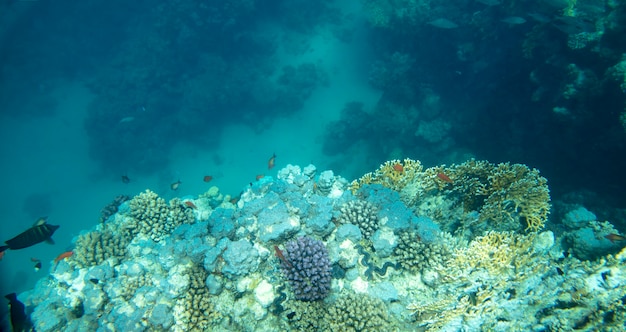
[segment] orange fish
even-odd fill
[[[188,207],[193,209],[197,209],[197,206],[191,201],[185,201],[184,204]]]
[[[276,157],[275,152],[270,159],[268,161],[268,169],[272,169],[275,165],[275,159]]]
[[[58,256],[55,258],[54,263],[57,263],[62,260],[68,257],[70,257],[74,254],[73,251],[67,251],[62,253]]]
[[[231,199],[230,202],[230,203],[234,204],[238,204],[236,203],[238,202],[240,197],[235,197]]]
[[[262,174],[258,174],[257,176],[256,174],[256,179],[257,181],[263,178],[265,176]]]
[[[32,257],[30,258],[31,262],[39,262],[40,260],[38,258]]]
[[[393,165],[393,169],[398,172],[402,173],[404,171],[403,166],[399,163],[395,163],[397,164]]]
[[[207,176],[204,176],[203,181],[208,183],[209,182],[213,179],[213,177],[209,175],[205,175]]]
[[[275,245],[274,247],[276,256],[287,265],[290,267],[293,267],[289,261],[285,258],[282,251]]]
[[[438,173],[437,176],[438,178],[447,183],[453,183],[453,180],[449,178],[446,174],[442,173]]]
[[[616,241],[620,242],[622,241],[626,241],[626,237],[623,236],[618,234],[613,233],[611,234],[605,235],[604,237],[613,243],[617,242]]]
[[[6,251],[2,251],[1,253],[0,251],[0,260],[2,260],[4,256]]]
[[[179,187],[182,182],[179,179],[178,181],[171,184],[170,186],[171,190],[172,190],[176,191]]]

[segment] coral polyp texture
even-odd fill
[[[236,206],[216,186],[200,196],[166,201],[150,190],[118,205],[104,221],[74,238],[74,255],[52,265],[49,276],[40,280],[34,289],[19,295],[37,331],[227,331],[371,331],[620,330],[626,322],[626,251],[620,241],[611,241],[618,233],[608,221],[599,222],[593,213],[577,205],[560,214],[563,220],[548,220],[550,198],[546,179],[525,165],[471,160],[457,165],[424,168],[418,160],[389,160],[378,169],[351,183],[329,170],[318,173],[313,164],[303,168],[290,165],[245,187]]]
[[[304,301],[313,301],[325,298],[330,293],[331,279],[331,267],[328,252],[321,241],[316,240],[306,237],[301,237],[297,239],[289,242],[285,245],[284,258],[281,262],[281,269],[286,279],[288,280],[296,299]]]

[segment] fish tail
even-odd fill
[[[0,247],[0,253],[5,251],[5,250],[9,249],[9,246],[5,245],[1,246]]]

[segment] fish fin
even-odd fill
[[[54,245],[55,243],[54,241],[51,237],[45,240],[45,242],[49,244]]]
[[[47,223],[48,217],[46,216],[47,217],[42,217],[37,220],[33,226],[38,226],[43,225]]]
[[[8,245],[2,245],[4,246],[0,246],[0,252],[4,252],[6,250],[10,248]]]

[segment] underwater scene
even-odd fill
[[[169,1],[37,0],[0,0],[0,122],[3,186],[0,203],[0,331],[625,331],[626,325],[626,2],[619,0],[173,0]]]

